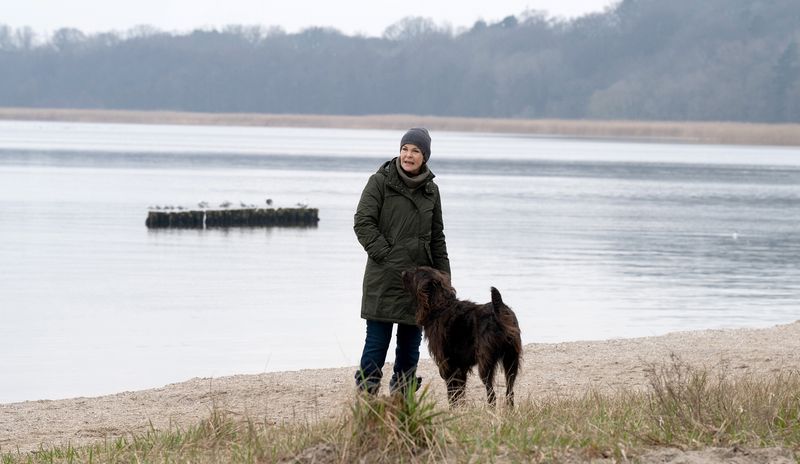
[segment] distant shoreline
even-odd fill
[[[632,140],[656,142],[746,145],[800,146],[800,124],[780,124],[717,122],[618,121],[590,120],[514,119],[426,116],[404,115],[405,114],[348,116],[340,115],[269,114],[253,113],[200,113],[196,112],[75,109],[0,108],[0,120],[151,124],[245,126],[278,127],[299,127],[402,130],[414,126],[424,126],[437,131],[450,131],[518,134],[535,136],[595,139]]]

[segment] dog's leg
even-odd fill
[[[451,407],[458,405],[463,401],[465,393],[466,377],[466,372],[460,369],[456,369],[450,372],[449,372],[446,378],[448,397],[449,402]]]
[[[503,358],[503,363],[506,381],[506,401],[509,406],[514,406],[514,385],[519,369],[520,355],[514,350],[507,350]]]
[[[488,403],[491,407],[495,405],[496,397],[494,387],[494,377],[497,364],[497,360],[491,357],[490,360],[479,363],[479,374],[486,388],[487,398]]]

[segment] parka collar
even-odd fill
[[[397,157],[396,157],[382,164],[377,173],[383,173],[387,178],[389,184],[399,191],[409,191],[408,187],[404,184],[397,171],[396,163]],[[427,194],[429,186],[425,185],[434,179],[435,175],[428,167],[428,176],[420,188],[423,188]]]

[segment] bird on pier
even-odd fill
[[[225,201],[219,205],[222,208],[226,208],[230,207],[232,203],[228,201]]]
[[[198,203],[198,207],[204,209],[209,207],[209,203],[206,201],[202,201]]]
[[[308,204],[302,202],[298,202],[296,205],[298,208],[303,209],[307,208],[308,206]]]
[[[271,206],[273,204],[273,200],[271,198],[267,198],[266,200],[266,204],[269,206]]]

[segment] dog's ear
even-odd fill
[[[449,274],[443,271],[437,271],[438,276],[444,288],[452,288],[451,278]]]
[[[422,276],[418,269],[414,274],[414,284],[413,295],[417,305],[416,317],[418,325],[422,325],[422,322],[427,319],[430,308],[430,299],[432,291],[431,279]]]
[[[431,308],[431,296],[436,292],[432,290],[432,286],[429,280],[425,282],[417,282],[417,285],[415,297],[417,305],[416,316],[416,323],[421,326],[425,326],[430,316]]]
[[[443,279],[442,280],[442,287],[445,294],[452,298],[456,298],[456,291],[452,285],[450,275],[446,273],[442,272]]]
[[[455,297],[455,291],[449,284],[449,277],[445,272],[435,271],[434,278],[430,282],[430,305],[433,310],[444,309],[447,305],[449,300]]]

